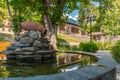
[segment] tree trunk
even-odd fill
[[[50,44],[53,45],[54,49],[57,49],[57,45],[55,44],[57,43],[56,38],[55,29],[54,31],[53,25],[50,18],[48,16],[44,15],[44,21],[45,25],[44,23],[45,27],[46,29],[47,27],[47,33],[46,37],[51,41]]]
[[[51,0],[44,0],[42,1],[44,5],[44,14],[42,15],[44,23],[45,29],[46,27],[48,31],[47,36],[47,38],[49,38],[51,42],[51,43],[56,50],[57,48],[57,43],[56,38],[58,25],[54,22],[52,22],[51,17],[52,16],[54,15],[50,15],[52,14],[48,12],[51,8],[52,7],[51,4]],[[63,13],[64,5],[66,0],[56,0],[57,2],[56,3],[56,7],[55,8],[60,11],[56,19],[61,19],[62,13]]]
[[[6,5],[8,10],[8,14],[10,18],[13,18],[11,12],[9,5],[9,4],[8,0],[6,0]]]
[[[51,20],[50,16],[51,15],[46,12],[47,11],[50,9],[50,0],[43,0],[44,7],[45,11],[43,15],[42,15],[44,23],[45,28],[47,28],[47,33],[46,37],[51,41],[50,44],[53,45],[54,49],[56,49],[57,48],[56,43],[56,36],[55,31],[53,26],[54,26]]]

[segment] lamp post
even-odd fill
[[[89,14],[87,17],[87,22],[90,22],[90,42],[92,42],[92,22],[95,21],[96,16],[93,14]]]

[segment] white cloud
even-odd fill
[[[73,17],[72,18],[72,19],[77,21],[78,19],[78,15],[77,15]]]
[[[64,14],[64,16],[68,16],[68,18],[72,19],[77,21],[78,19],[78,15],[74,16],[72,16],[68,14]]]
[[[68,15],[68,18],[74,19],[73,18],[71,15]]]

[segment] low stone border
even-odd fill
[[[60,73],[48,75],[39,76],[27,77],[24,78],[20,77],[15,78],[11,78],[1,79],[4,80],[116,80],[116,66],[117,64],[115,60],[111,58],[101,56],[93,53],[93,54],[85,52],[75,51],[59,51],[62,52],[73,53],[87,55],[96,57],[98,59],[97,63],[95,63],[91,65],[75,70],[67,72]]]

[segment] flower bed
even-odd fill
[[[4,50],[9,46],[10,46],[11,42],[0,42],[0,52]]]

